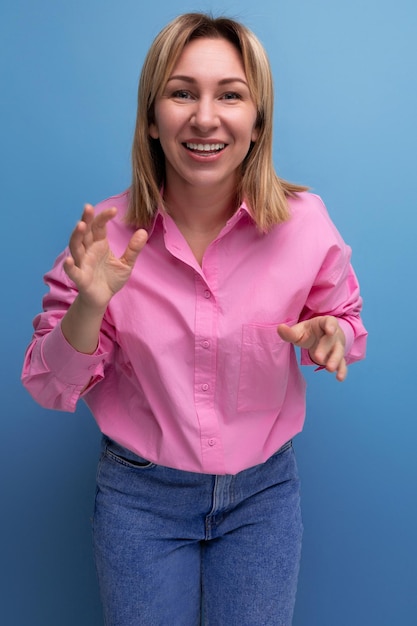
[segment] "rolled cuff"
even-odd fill
[[[104,374],[104,364],[107,353],[102,351],[100,344],[92,355],[78,352],[68,343],[63,334],[59,323],[44,339],[42,343],[42,360],[46,369],[54,373],[57,378],[69,385],[82,386],[86,384],[93,378],[97,377],[102,378]]]

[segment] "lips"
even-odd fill
[[[208,155],[215,154],[219,152],[225,148],[226,144],[222,143],[195,143],[187,142],[183,145],[189,150],[196,153],[204,155]]]

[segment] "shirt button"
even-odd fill
[[[210,346],[210,342],[206,340],[202,342],[202,344],[203,348],[208,349]]]
[[[211,292],[209,290],[205,290],[204,295],[205,298],[208,299],[211,297]]]
[[[216,445],[216,440],[212,438],[208,440],[209,447],[210,445],[211,447]]]
[[[201,387],[201,388],[203,391],[207,391],[209,389],[209,385],[207,384],[203,384]]]

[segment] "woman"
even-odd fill
[[[103,449],[99,465],[94,523],[95,552],[106,624],[126,626],[139,624],[193,626],[201,621],[218,626],[291,625],[298,574],[302,531],[297,470],[291,440],[302,428],[305,411],[305,387],[292,345],[300,346],[302,364],[317,364],[344,381],[349,363],[364,357],[366,334],[360,319],[361,301],[358,284],[350,263],[350,251],[331,222],[320,198],[277,177],[272,164],[272,81],[267,57],[256,37],[242,25],[226,18],[214,19],[202,14],[186,14],[172,21],[153,42],[142,69],[133,153],[133,178],[130,190],[92,207],[87,204],[65,250],[46,277],[50,290],[44,299],[44,310],[34,321],[35,333],[26,355],[22,381],[44,407],[73,411],[80,397],[87,402],[103,433]]]

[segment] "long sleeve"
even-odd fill
[[[22,376],[22,382],[32,396],[38,403],[47,408],[69,411],[74,411],[79,397],[104,377],[104,366],[112,350],[112,342],[110,338],[111,328],[108,323],[104,322],[99,345],[94,355],[88,355],[77,352],[65,339],[61,330],[61,321],[67,310],[76,296],[76,290],[64,272],[62,264],[67,252],[63,252],[57,259],[52,270],[45,275],[44,279],[49,291],[43,299],[43,312],[36,316],[33,322],[34,334],[25,355]]]
[[[321,315],[331,315],[337,317],[346,338],[346,348],[345,355],[347,364],[363,359],[366,351],[367,332],[361,320],[362,300],[358,281],[351,264],[351,249],[344,242],[328,216],[327,211],[320,198],[316,197],[320,203],[321,215],[323,222],[320,226],[322,234],[328,232],[333,239],[333,244],[329,246],[313,284],[300,317],[300,322]],[[301,364],[313,364],[306,350],[301,350]]]

